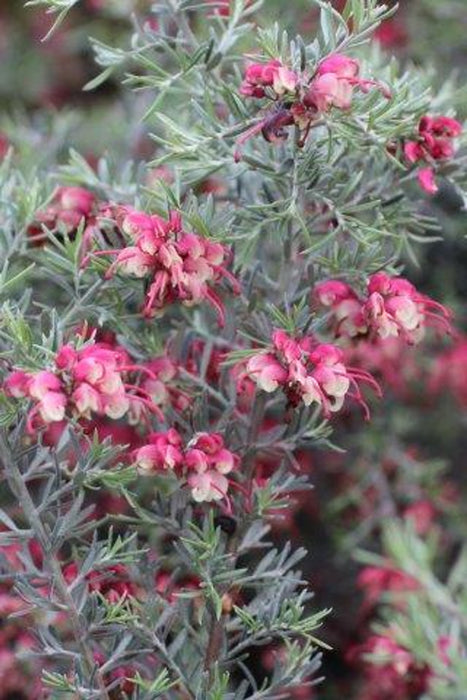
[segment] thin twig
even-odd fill
[[[44,561],[52,577],[54,589],[68,613],[74,638],[80,649],[90,678],[95,677],[100,695],[101,700],[110,700],[103,677],[94,660],[93,653],[87,642],[88,632],[83,624],[79,613],[62,572],[61,564],[56,558],[50,538],[38,512],[13,455],[8,440],[3,431],[0,431],[0,447],[3,465],[10,488],[20,503],[30,526],[42,547],[44,555]]]

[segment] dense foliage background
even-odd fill
[[[161,379],[179,429],[215,424],[233,451],[241,452],[255,430],[262,449],[242,456],[256,476],[261,510],[276,548],[265,562],[261,530],[243,532],[240,488],[232,509],[197,511],[188,498],[178,503],[170,485],[157,483],[158,504],[152,505],[153,487],[136,480],[134,466],[117,444],[141,449],[143,416],[117,429],[91,421],[84,436],[29,435],[12,394],[2,393],[1,484],[0,700],[34,700],[41,697],[254,698],[387,700],[425,698],[462,700],[467,694],[467,555],[465,547],[465,474],[467,387],[465,184],[464,150],[461,144],[454,164],[446,164],[437,194],[428,195],[404,172],[389,199],[389,168],[357,122],[384,97],[371,90],[355,111],[355,124],[336,121],[337,138],[329,144],[335,175],[310,148],[301,157],[281,143],[274,149],[257,135],[243,144],[239,165],[234,162],[236,132],[216,102],[245,124],[256,116],[239,93],[245,55],[255,57],[259,45],[256,27],[279,26],[307,42],[325,29],[316,2],[268,0],[246,19],[254,22],[225,49],[231,71],[224,83],[213,62],[213,79],[203,98],[201,73],[182,66],[180,84],[172,83],[172,54],[143,48],[160,29],[159,3],[131,0],[81,0],[43,41],[57,15],[44,12],[53,1],[26,8],[14,0],[0,7],[0,220],[4,266],[0,277],[3,380],[15,368],[38,370],[64,342],[79,342],[97,328],[99,342],[123,345],[136,365],[148,365]],[[369,397],[371,420],[364,421],[361,410],[347,408],[327,425],[315,414],[283,436],[277,405],[257,407],[233,429],[232,384],[223,385],[225,357],[239,322],[253,348],[265,343],[271,325],[304,330],[304,306],[294,302],[300,290],[292,270],[276,269],[279,245],[269,235],[293,231],[304,200],[313,224],[307,243],[307,300],[316,281],[337,277],[361,286],[363,277],[384,268],[405,275],[420,291],[454,311],[452,335],[433,332],[419,345],[358,346],[348,351],[348,362],[374,375],[384,388],[384,398]],[[181,208],[192,228],[232,246],[247,289],[235,318],[227,302],[226,331],[219,331],[212,314],[190,309],[141,325],[129,280],[116,276],[104,290],[102,257],[82,273],[83,226],[62,220],[55,187],[80,186],[94,193],[99,202],[121,203],[155,213]],[[375,119],[376,139],[385,146],[410,137],[424,111],[466,118],[467,92],[459,77],[466,58],[464,0],[403,0],[397,13],[376,28],[368,45],[355,50],[374,78],[397,82],[397,112]],[[208,41],[210,2],[182,6],[169,30]],[[37,543],[19,486],[4,474],[15,460],[44,520],[44,541]],[[228,679],[215,664],[224,652],[217,611],[243,654]],[[195,658],[209,622],[204,675],[195,697],[178,664],[196,675],[182,651]],[[186,374],[173,377],[151,363],[169,347]],[[246,570],[260,576],[287,582],[254,601],[262,583],[249,590]],[[53,582],[46,576],[44,543],[57,537],[54,563],[62,572]],[[63,602],[46,607],[50,585],[75,598],[76,620]],[[119,248],[117,216],[110,212],[102,246]],[[83,572],[101,571],[93,584],[75,585],[77,561]],[[289,46],[273,31],[262,34],[262,46]],[[288,544],[306,551],[298,573]],[[286,478],[274,447],[278,443],[289,461]],[[246,358],[237,344],[228,367]],[[217,118],[229,143],[214,138]],[[96,642],[75,652],[80,635]],[[237,548],[235,579],[227,555]],[[184,518],[198,526],[187,539]],[[307,192],[300,202],[293,200],[299,184]],[[310,584],[313,596],[305,595],[300,579]],[[314,488],[301,490],[304,474]],[[327,324],[311,317],[320,332]],[[110,562],[116,576],[105,579]],[[359,169],[363,177],[350,186]]]

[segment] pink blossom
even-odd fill
[[[56,367],[60,370],[65,370],[69,371],[75,364],[78,357],[78,353],[74,347],[68,344],[61,347],[57,352],[55,358],[55,363]]]
[[[360,588],[364,590],[366,602],[372,605],[378,602],[383,594],[388,593],[404,593],[414,591],[420,588],[418,581],[409,575],[390,566],[386,567],[368,566],[363,568],[358,577],[357,584]]]
[[[184,368],[166,355],[163,355],[145,364],[144,366],[147,372],[146,377],[142,379],[141,386],[153,403],[157,406],[163,408],[170,406],[179,411],[183,411],[190,405],[191,399],[181,386],[180,377],[180,370]]]
[[[249,377],[255,381],[259,388],[268,393],[274,392],[280,385],[286,381],[288,375],[287,371],[271,353],[253,355],[247,363],[246,370]]]
[[[57,233],[60,229],[64,229],[67,235],[72,239],[82,221],[87,229],[92,228],[97,210],[97,200],[93,193],[81,187],[61,187],[56,190],[52,200],[46,209],[38,211],[35,216],[35,221],[28,227],[28,233],[34,245],[43,245],[46,239],[42,226]]]
[[[351,107],[354,87],[358,87],[365,93],[372,87],[377,87],[388,100],[391,96],[389,90],[383,84],[373,81],[359,78],[360,66],[358,61],[342,54],[334,54],[324,59],[318,66],[315,76],[310,86],[304,101],[308,107],[313,106],[317,111],[324,112],[333,107],[346,110]]]
[[[22,398],[27,396],[31,380],[31,376],[27,373],[20,370],[12,371],[5,381],[4,386],[7,394],[15,398]]]
[[[340,410],[351,385],[351,377],[348,373],[343,361],[343,352],[332,345],[320,345],[310,354],[310,359],[317,366],[312,374],[313,379],[318,385],[317,393],[319,398],[319,390],[321,388],[328,402],[328,409],[333,412]],[[319,402],[320,398],[315,399]]]
[[[57,423],[63,420],[66,415],[81,420],[90,420],[94,415],[106,416],[113,419],[119,419],[129,412],[131,407],[139,406],[139,417],[143,417],[147,411],[160,414],[160,409],[153,403],[144,388],[128,383],[128,373],[134,372],[151,373],[144,367],[132,364],[128,354],[120,348],[109,346],[103,343],[89,343],[78,350],[69,345],[64,345],[57,351],[53,368],[36,372],[26,373],[20,370],[11,371],[4,384],[6,393],[17,398],[27,397],[36,403],[29,415],[28,426],[30,431],[34,431],[33,420],[38,416],[44,424]]]
[[[359,72],[359,62],[340,54],[336,54],[325,59],[320,63],[316,72],[316,76],[311,84],[309,91],[306,97],[306,103],[314,106],[319,111],[327,111],[330,107],[334,106],[341,109],[348,109],[351,105],[354,84]]]
[[[451,315],[447,309],[425,295],[419,293],[411,283],[402,278],[389,276],[384,271],[371,276],[368,283],[368,299],[363,307],[363,313],[370,330],[378,335],[383,339],[393,336],[403,335],[409,343],[418,343],[423,337],[427,326],[432,326],[443,332],[450,332],[449,320]]]
[[[419,143],[413,141],[409,141],[404,144],[404,154],[407,160],[411,163],[415,163],[419,160],[424,159],[424,151],[423,146]]]
[[[285,66],[281,66],[274,74],[273,89],[278,96],[282,96],[288,93],[294,93],[299,83],[299,78],[296,73]]]
[[[62,387],[62,383],[58,377],[51,371],[41,371],[32,375],[28,387],[28,392],[31,397],[40,400],[50,391],[59,391]]]
[[[241,160],[241,147],[251,138],[261,133],[266,140],[272,142],[286,139],[288,135],[287,127],[295,125],[300,131],[299,145],[303,146],[314,123],[319,122],[323,112],[327,112],[332,107],[345,110],[350,109],[354,89],[358,88],[364,93],[375,87],[380,90],[387,99],[391,97],[388,88],[381,83],[359,77],[360,67],[358,61],[341,54],[334,54],[324,59],[318,66],[315,74],[311,79],[307,72],[296,73],[277,59],[264,63],[253,63],[246,69],[245,76],[240,88],[240,94],[257,99],[269,98],[271,104],[268,110],[238,138],[235,153],[235,161]]]
[[[217,501],[227,497],[229,482],[226,476],[236,468],[239,459],[229,450],[225,446],[223,437],[217,433],[197,433],[185,446],[179,433],[174,428],[166,432],[154,433],[149,436],[149,443],[135,451],[134,461],[139,472],[146,475],[160,471],[171,471],[190,487],[193,499],[198,502],[206,502]]]
[[[161,362],[162,367],[160,369],[156,362],[148,363],[148,367],[154,376],[154,378],[147,378],[143,383],[144,388],[155,404],[161,406],[170,403],[170,391],[168,385],[169,382],[176,377],[177,370],[174,364],[167,358],[161,358]],[[162,361],[166,361],[166,368],[163,368]]]
[[[418,662],[410,651],[397,643],[389,633],[385,635],[374,635],[368,638],[364,643],[351,648],[346,656],[349,662],[358,663],[363,669],[362,693],[358,696],[365,700],[392,700],[399,698],[406,700],[410,698],[422,696],[429,686],[431,671],[427,665]]]
[[[144,278],[150,273],[153,261],[152,256],[144,252],[135,246],[124,248],[116,257],[116,264],[122,274],[139,278]]]
[[[270,87],[272,89],[276,80],[280,69],[284,68],[282,64],[279,60],[275,59],[264,64],[258,63],[253,63],[247,67],[244,80],[240,88],[240,94],[258,99],[263,98],[266,94],[265,88]]]
[[[419,183],[423,190],[429,194],[435,194],[438,192],[439,188],[435,180],[435,173],[433,169],[428,167],[420,169],[417,173],[417,178]]]
[[[129,411],[131,404],[128,394],[127,396],[122,386],[122,390],[111,393],[102,397],[102,409],[105,415],[112,419],[117,420],[122,418]],[[138,406],[141,407],[141,405],[138,401]]]
[[[189,442],[186,454],[186,461],[189,471],[187,479],[188,484],[191,488],[194,500],[201,502],[220,500],[226,496],[228,488],[228,481],[225,475],[233,471],[237,463],[237,459],[235,455],[225,448],[222,436],[215,433],[199,433]]]
[[[183,463],[182,438],[175,429],[171,429],[167,432],[153,433],[148,438],[149,444],[142,447],[137,450],[135,456],[135,462],[139,471],[146,474],[162,470],[177,470]]]
[[[67,402],[67,398],[65,394],[53,391],[47,391],[41,398],[37,406],[39,412],[45,423],[58,422],[64,419]]]
[[[131,239],[131,245],[115,250],[100,250],[93,252],[95,256],[116,256],[106,273],[107,279],[116,273],[132,276],[146,280],[148,289],[143,312],[147,317],[152,317],[169,305],[178,301],[187,306],[191,306],[207,301],[217,312],[220,325],[224,324],[225,311],[222,301],[214,287],[220,284],[223,279],[227,279],[236,294],[240,289],[238,282],[227,268],[231,258],[231,251],[226,245],[183,231],[181,216],[172,210],[167,220],[125,207],[116,207],[112,212],[108,212],[106,218],[113,218],[123,234]],[[87,255],[83,261],[83,266],[88,263],[92,255]]]
[[[356,294],[352,288],[347,284],[339,280],[327,280],[316,285],[314,289],[314,294],[321,305],[329,307],[335,307],[335,305],[350,298],[356,298]]]
[[[222,474],[215,470],[208,470],[204,472],[191,473],[188,475],[187,482],[191,489],[193,499],[198,502],[209,502],[224,499],[228,490],[228,481]]]
[[[340,281],[330,280],[317,285],[311,299],[332,310],[332,326],[336,336],[345,335],[350,337],[367,336],[373,339],[377,338],[384,341],[401,336],[409,343],[415,344],[421,341],[427,328],[431,326],[444,333],[451,332],[450,322],[451,313],[444,307],[427,296],[419,293],[409,281],[400,277],[393,277],[384,272],[370,275],[365,296],[359,296],[349,287]]]
[[[369,412],[357,383],[362,381],[370,384],[379,391],[375,382],[366,372],[345,366],[343,351],[333,345],[320,344],[313,337],[306,337],[299,340],[292,338],[284,330],[276,330],[273,334],[271,348],[257,353],[250,358],[246,364],[246,373],[260,388],[270,393],[274,392],[277,388],[281,388],[293,408],[302,403],[307,406],[315,403],[320,406],[327,417],[341,409],[347,396],[354,398]]]
[[[198,433],[189,444],[191,448],[200,450],[206,454],[211,456],[216,455],[223,448],[224,441],[221,435],[217,433]]]
[[[438,190],[435,178],[435,166],[437,161],[447,161],[454,155],[455,151],[454,139],[462,133],[462,125],[456,120],[445,116],[435,117],[424,116],[420,120],[418,127],[418,134],[416,140],[406,141],[404,145],[404,154],[407,161],[412,164],[423,162],[427,164],[427,167],[420,168],[417,173],[419,183],[423,190],[430,194],[435,194]]]
[[[237,459],[235,455],[229,450],[224,447],[220,447],[215,456],[215,467],[217,471],[221,474],[228,474],[236,468],[237,464]]]
[[[419,130],[420,134],[424,134],[428,144],[435,148],[439,144],[434,139],[441,138],[445,138],[450,139],[458,137],[462,132],[462,127],[461,123],[454,119],[446,116],[432,117],[425,116],[420,119]]]
[[[321,305],[330,308],[332,312],[334,332],[337,338],[342,335],[352,337],[362,334],[366,332],[366,323],[363,316],[362,303],[355,291],[347,284],[338,280],[328,280],[315,286],[313,293],[312,300],[316,300]]]
[[[82,187],[60,187],[57,191],[55,196],[56,206],[68,211],[72,210],[78,212],[84,217],[89,216],[94,206],[96,199],[94,194]]]

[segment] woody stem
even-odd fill
[[[42,548],[44,556],[44,561],[53,582],[54,589],[68,613],[74,638],[81,652],[90,681],[94,678],[96,682],[99,693],[98,697],[102,700],[110,700],[103,677],[94,660],[92,650],[88,644],[88,634],[62,572],[62,568],[54,552],[54,548],[44,524],[38,512],[14,457],[8,440],[3,430],[0,434],[0,450],[7,480],[11,490],[18,500],[29,524]]]

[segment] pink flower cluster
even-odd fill
[[[224,325],[225,313],[223,302],[212,286],[218,285],[223,278],[228,279],[235,293],[240,293],[239,283],[227,268],[232,256],[230,249],[221,243],[206,239],[194,233],[188,233],[183,230],[181,217],[178,212],[171,211],[168,221],[159,216],[146,214],[127,207],[118,207],[106,213],[106,218],[114,217],[116,226],[130,242],[124,248],[113,250],[99,250],[85,257],[83,265],[87,264],[92,256],[116,256],[105,276],[109,277],[117,272],[124,275],[145,279],[149,282],[143,313],[148,317],[152,317],[158,312],[177,301],[187,306],[192,306],[207,300],[217,311],[220,325]]]
[[[357,582],[357,586],[363,590],[365,595],[365,603],[371,606],[377,603],[385,593],[405,593],[418,590],[421,586],[416,579],[390,565],[386,567],[368,566],[363,568],[358,577]]]
[[[122,418],[136,402],[139,410],[140,403],[151,411],[156,412],[156,408],[139,387],[127,383],[127,373],[133,370],[138,371],[144,369],[132,364],[127,354],[122,349],[111,349],[102,343],[93,343],[77,349],[68,344],[61,347],[55,356],[53,369],[34,372],[28,372],[21,370],[12,371],[5,381],[5,389],[8,395],[17,398],[27,397],[35,403],[28,417],[28,427],[33,432],[37,417],[42,425],[62,421],[66,416],[75,418],[89,420],[92,415],[105,416],[114,419]]]
[[[313,293],[314,299],[323,306],[331,309],[335,335],[352,337],[364,335],[383,340],[400,336],[412,344],[420,342],[424,336],[426,328],[430,326],[442,332],[451,332],[450,322],[451,314],[447,309],[427,296],[419,293],[409,281],[400,277],[393,277],[384,272],[378,272],[369,278],[366,295],[363,299],[347,284],[337,280],[329,280],[317,285]]]
[[[347,396],[356,399],[364,408],[368,416],[368,410],[357,382],[362,381],[371,385],[379,394],[379,387],[370,375],[362,370],[344,366],[344,352],[335,345],[318,343],[313,337],[306,337],[300,340],[292,338],[284,330],[276,330],[273,334],[271,347],[252,356],[246,363],[246,373],[257,385],[260,389],[270,394],[280,387],[287,398],[290,406],[296,407],[302,402],[306,407],[315,404],[320,405],[326,418],[341,409]]]
[[[56,191],[51,202],[47,208],[36,213],[35,220],[28,228],[28,235],[32,243],[37,246],[43,244],[46,239],[42,226],[52,231],[64,230],[69,237],[73,237],[82,221],[86,228],[94,223],[97,207],[97,201],[95,195],[87,189],[80,187],[60,187]]]
[[[454,139],[462,133],[462,125],[456,120],[445,116],[435,117],[423,116],[419,122],[417,139],[408,141],[404,145],[404,154],[408,162],[412,164],[425,162],[428,166],[418,169],[418,180],[422,188],[430,194],[434,194],[439,190],[435,180],[435,166],[438,161],[448,161],[454,154],[455,150]]]
[[[428,690],[431,677],[430,668],[424,664],[419,664],[410,651],[399,644],[389,635],[374,635],[368,638],[366,642],[349,650],[348,658],[350,662],[364,659],[367,655],[371,655],[373,661],[364,663],[364,690],[359,697],[363,700],[392,700],[396,698],[403,700],[419,697]]]
[[[332,107],[346,110],[351,107],[354,88],[358,88],[365,93],[375,86],[387,99],[391,99],[391,94],[387,87],[381,83],[359,77],[360,69],[359,62],[342,54],[335,54],[326,58],[319,64],[315,75],[309,86],[309,89],[304,100],[305,105],[321,112],[327,111]]]
[[[452,347],[443,352],[437,359],[432,370],[429,385],[430,392],[438,396],[444,391],[450,391],[454,397],[463,409],[467,409],[467,336],[460,336]]]
[[[172,428],[165,432],[156,432],[151,434],[148,439],[148,443],[134,452],[134,459],[138,472],[144,475],[148,475],[162,471],[169,471],[182,478],[190,486],[193,499],[198,502],[208,502],[221,500],[226,497],[229,484],[226,475],[232,472],[238,464],[238,457],[225,447],[223,437],[217,433],[198,433],[186,445],[178,431]]]
[[[294,94],[299,84],[299,75],[285,66],[279,60],[275,59],[265,64],[255,63],[251,64],[246,70],[245,77],[240,89],[240,93],[245,96],[260,99],[268,96],[268,94],[273,98],[281,97],[287,93]],[[269,94],[267,88],[271,89]]]
[[[256,99],[269,98],[273,104],[264,117],[256,124],[242,135],[238,141],[239,147],[251,137],[261,132],[266,140],[274,141],[288,137],[284,127],[297,125],[302,133],[301,144],[305,141],[312,125],[320,119],[321,115],[334,107],[343,110],[348,110],[351,106],[355,87],[366,93],[373,87],[380,89],[385,97],[389,99],[391,95],[387,87],[380,83],[359,77],[360,65],[358,61],[342,54],[336,53],[322,60],[311,78],[306,72],[299,74],[275,59],[265,63],[254,63],[248,66],[240,91],[242,95]],[[236,159],[240,158],[240,151],[236,152]]]

